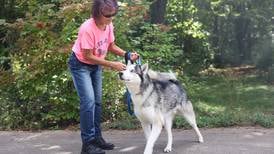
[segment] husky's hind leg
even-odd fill
[[[183,115],[185,118],[194,129],[198,137],[199,142],[202,143],[204,142],[203,137],[200,132],[198,127],[197,126],[195,114],[193,110],[193,107],[191,102],[189,101],[185,102],[187,103],[183,103],[183,107],[180,110],[180,111]]]
[[[172,125],[173,117],[174,117],[173,113],[169,113],[165,115],[165,121],[164,126],[167,132],[168,140],[166,147],[165,146],[164,152],[171,152],[172,150],[172,142],[173,138],[172,133]]]

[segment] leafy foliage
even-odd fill
[[[166,70],[176,66],[175,65],[178,60],[178,58],[182,53],[179,47],[173,44],[175,40],[175,38],[174,34],[168,32],[164,30],[168,27],[163,26],[165,25],[160,26],[143,23],[140,24],[143,26],[138,26],[138,32],[137,30],[132,33],[131,34],[132,46],[137,49],[138,49],[144,62],[142,63],[149,61],[149,64],[154,67],[157,67],[158,70]]]
[[[70,75],[68,71],[66,63],[68,56],[69,49],[63,49],[61,45],[67,43],[67,40],[59,39],[59,35],[63,38],[68,35],[67,32],[71,35],[71,31],[77,31],[72,28],[78,27],[75,22],[61,22],[64,21],[71,21],[66,19],[72,16],[66,16],[67,9],[55,12],[55,5],[51,5],[45,5],[37,11],[33,17],[30,13],[27,17],[25,21],[20,21],[22,28],[11,58],[11,64],[14,77],[14,82],[10,83],[11,90],[7,96],[7,97],[16,99],[16,104],[8,106],[14,110],[7,109],[3,112],[7,116],[3,119],[11,119],[9,120],[8,128],[39,128],[61,126],[69,122],[75,122],[79,120],[78,109],[78,99],[73,88],[73,84]],[[82,15],[81,11],[74,13],[74,18],[81,17]],[[56,27],[64,26],[64,31],[56,31]],[[14,114],[9,114],[10,111],[14,111]],[[73,7],[82,6],[80,5],[74,5]],[[84,9],[79,10],[86,11]]]
[[[213,57],[213,52],[210,48],[208,41],[208,32],[203,28],[203,24],[198,20],[200,20],[197,15],[198,9],[195,5],[194,1],[190,0],[183,0],[179,1],[175,0],[168,1],[167,14],[167,18],[170,25],[172,26],[172,30],[177,37],[176,38],[177,42],[175,43],[179,46],[182,46],[182,56],[180,56],[180,63],[186,72],[193,73],[195,74],[201,70],[208,67]]]
[[[270,19],[274,17],[273,8],[273,1],[265,0],[260,2],[252,0],[226,1],[222,0],[210,1],[208,0],[204,1],[196,0],[195,3],[199,9],[198,13],[200,17],[200,21],[211,35],[210,38],[210,42],[215,53],[214,63],[217,67],[245,65],[247,64],[252,65],[256,64],[256,59],[254,62],[255,57],[259,55],[263,55],[265,51],[261,50],[261,47],[271,45],[271,32],[273,35],[273,21]]]

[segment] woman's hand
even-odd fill
[[[120,62],[115,62],[117,61],[113,62],[112,63],[111,67],[115,70],[118,71],[122,71],[126,69],[126,65]]]

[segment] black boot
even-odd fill
[[[114,149],[115,145],[114,147],[114,144],[110,143],[108,143],[104,140],[102,136],[98,137],[96,137],[95,140],[95,144],[102,149],[106,150],[110,150]]]
[[[105,154],[105,153],[101,148],[96,145],[95,140],[93,140],[87,143],[84,143],[82,146],[81,154]]]

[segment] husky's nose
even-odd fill
[[[119,72],[119,77],[122,81],[123,80],[122,75],[123,77],[123,73],[121,72]]]

